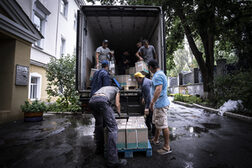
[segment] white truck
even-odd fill
[[[115,57],[118,57],[117,53],[121,53],[126,50],[130,52],[134,57],[137,50],[136,43],[140,40],[147,39],[151,45],[155,47],[157,54],[160,67],[165,73],[166,67],[165,44],[164,17],[161,7],[145,6],[82,6],[78,13],[77,20],[78,18],[77,27],[77,43],[76,48],[77,52],[76,61],[76,88],[79,92],[83,110],[88,110],[88,101],[90,97],[90,90],[89,86],[90,82],[89,78],[91,69],[95,67],[95,51],[97,47],[101,45],[102,41],[105,39],[109,40],[109,48],[115,51]],[[141,92],[138,90],[130,90],[126,91],[121,91],[121,102],[122,112],[133,113],[140,113],[142,109],[141,100]]]

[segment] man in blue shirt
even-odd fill
[[[136,79],[138,83],[141,87],[142,94],[143,98],[142,100],[142,104],[146,104],[145,105],[144,115],[146,116],[146,121],[145,121],[148,128],[149,134],[150,136],[154,136],[155,132],[155,126],[156,125],[152,124],[152,117],[153,111],[150,110],[150,106],[151,98],[150,90],[152,85],[152,81],[144,76],[141,72],[138,72],[134,74],[134,76]]]
[[[102,63],[102,69],[99,70],[94,73],[93,78],[91,82],[91,96],[98,90],[102,87],[105,86],[111,86],[111,81],[112,83],[110,76],[109,71],[108,73],[109,69],[109,62],[107,60],[103,60]]]
[[[158,150],[158,153],[163,155],[166,154],[171,153],[172,151],[169,144],[169,138],[168,117],[168,110],[170,103],[167,94],[167,78],[163,71],[160,70],[158,63],[156,60],[150,60],[148,64],[149,69],[154,75],[152,79],[152,84],[151,91],[152,99],[150,105],[150,109],[153,110],[153,116],[152,121],[155,125],[156,127],[155,138],[151,141],[155,144],[159,144],[159,137],[161,129],[163,131],[164,139],[165,139],[163,148]]]

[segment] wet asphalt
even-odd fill
[[[171,145],[173,153],[163,156],[159,155],[156,150],[162,147],[163,138],[161,136],[161,144],[157,146],[153,146],[153,157],[145,157],[145,152],[134,153],[134,158],[128,160],[127,168],[224,168],[248,168],[252,167],[252,124],[242,121],[221,116],[198,109],[186,107],[172,103],[170,107],[168,119],[169,124]],[[2,125],[0,125],[0,167],[29,168],[62,168],[66,167],[73,168],[77,167],[100,168],[104,167],[105,162],[102,156],[98,156],[94,154],[95,148],[93,133],[94,129],[94,120],[91,115],[79,115],[45,114],[44,121],[35,123],[25,123],[22,121],[17,121]],[[118,155],[123,159],[123,155]]]

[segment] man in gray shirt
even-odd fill
[[[117,146],[116,148],[117,138],[118,129],[117,125],[112,107],[114,104],[116,107],[117,111],[120,116],[120,95],[119,90],[117,87],[113,86],[104,86],[94,93],[89,102],[89,105],[92,111],[95,118],[95,130],[96,150],[96,154],[103,154],[104,152],[104,127],[106,127],[108,132],[107,137],[107,143],[106,147],[107,157],[107,166],[110,167],[117,167],[124,166],[127,164],[127,160],[123,159],[118,160]]]
[[[153,59],[157,59],[157,56],[154,46],[150,45],[149,44],[148,40],[143,40],[143,46],[139,48],[138,53],[137,51],[136,56],[140,59],[138,60],[143,61],[147,63],[151,60]]]
[[[103,60],[111,61],[110,60],[111,56],[113,56],[113,54],[108,47],[108,40],[104,40],[102,43],[102,46],[98,47],[96,50],[96,63],[97,63],[96,67],[97,69],[101,68],[99,66]]]

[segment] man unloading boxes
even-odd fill
[[[151,60],[153,59],[157,59],[157,56],[154,46],[150,45],[149,44],[148,40],[143,40],[143,46],[139,48],[138,53],[137,51],[136,56],[140,59],[138,60],[143,61],[147,63]]]
[[[102,63],[102,69],[99,70],[94,73],[91,83],[91,96],[98,90],[102,87],[105,86],[110,86],[111,84],[111,79],[110,75],[108,71],[109,71],[109,62],[107,60],[103,60]]]
[[[152,81],[144,76],[141,72],[138,72],[134,74],[134,76],[136,79],[138,83],[141,87],[142,95],[142,103],[145,104],[145,109],[144,113],[146,117],[146,121],[145,122],[148,128],[149,136],[151,137],[155,135],[155,126],[156,125],[152,124],[152,119],[153,111],[151,110],[150,109],[151,96],[150,91],[152,83]]]
[[[108,48],[108,40],[103,40],[102,45],[103,46],[98,47],[96,50],[96,68],[99,69],[100,69],[100,66],[103,60],[105,60],[110,61],[113,56],[114,53]]]
[[[164,145],[162,149],[158,150],[158,153],[163,155],[166,154],[171,153],[172,151],[169,144],[169,138],[168,117],[168,110],[170,103],[167,94],[167,78],[163,71],[161,71],[158,64],[156,60],[150,60],[148,64],[149,69],[154,75],[152,79],[152,84],[151,91],[152,99],[150,105],[150,109],[153,110],[153,120],[152,120],[156,127],[155,138],[151,141],[155,144],[159,144],[159,138],[160,132],[162,129],[164,137],[165,140]]]
[[[117,87],[113,86],[105,86],[100,89],[94,93],[89,102],[89,104],[93,112],[93,114],[95,118],[95,130],[96,150],[96,154],[103,154],[104,152],[104,127],[106,127],[108,131],[107,138],[107,146],[106,150],[107,156],[107,166],[110,167],[119,167],[124,166],[127,164],[127,160],[123,159],[119,160],[118,158],[117,147],[116,148],[118,129],[117,124],[115,119],[114,112],[111,105],[115,105],[117,111],[120,115],[120,95],[119,90]]]

